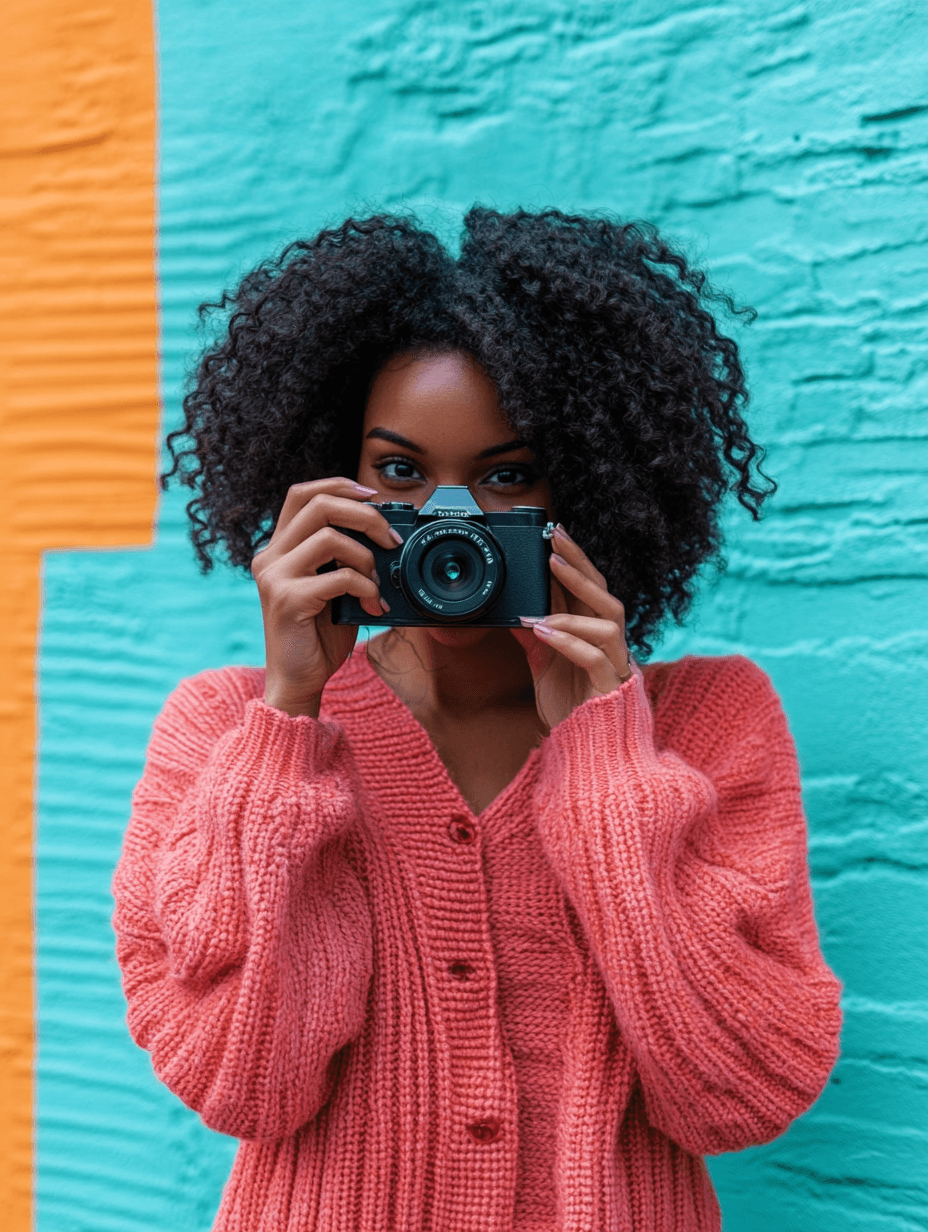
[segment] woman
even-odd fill
[[[740,413],[747,396],[735,344],[717,331],[704,278],[650,228],[585,217],[470,210],[458,261],[407,219],[349,221],[254,271],[222,306],[232,309],[224,336],[204,353],[173,448],[175,472],[197,493],[189,506],[195,547],[205,568],[217,546],[256,577],[265,621],[266,670],[231,668],[183,681],[157,720],[116,880],[116,926],[132,1031],[164,1081],[213,1128],[243,1140],[215,1227],[228,1230],[507,1232],[718,1229],[720,1215],[701,1156],[770,1140],[816,1099],[837,1056],[840,989],[820,956],[811,907],[797,764],[784,716],[767,676],[741,656],[637,666],[664,618],[685,613],[699,568],[720,554],[719,505],[728,489],[755,515],[770,489]],[[374,619],[389,607],[389,580],[377,578],[372,551],[346,528],[389,550],[396,538],[375,502],[400,499],[421,507],[437,485],[467,485],[484,511],[543,505],[557,525],[550,562],[553,614],[518,629],[438,626],[394,629],[355,649],[356,628],[331,622],[332,598],[351,594]]]

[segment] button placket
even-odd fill
[[[477,834],[477,827],[468,817],[457,815],[451,818],[448,828],[449,836],[454,844],[469,846],[476,842]],[[465,982],[473,978],[475,971],[473,964],[462,959],[458,959],[448,963],[446,969],[449,976],[459,982]]]
[[[501,1044],[492,991],[495,984],[494,963],[486,910],[481,830],[479,821],[466,811],[447,812],[443,821],[445,854],[438,856],[446,872],[447,896],[435,902],[443,922],[440,958],[444,987],[442,1001],[447,1020],[457,1086],[458,1165],[462,1170],[461,1185],[490,1184],[501,1167],[503,1176],[514,1164],[515,1137],[504,1133],[504,1107],[513,1096],[506,1083],[506,1061],[499,1053]]]

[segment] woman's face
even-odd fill
[[[434,356],[396,356],[380,371],[373,384],[364,415],[358,482],[377,490],[376,501],[400,500],[422,507],[438,485],[467,486],[480,507],[487,512],[504,510],[516,505],[544,507],[552,517],[550,492],[529,448],[518,440],[500,411],[495,387],[483,371],[464,354],[456,352]],[[451,645],[471,644],[487,633],[486,629],[452,629],[442,626],[428,630],[435,639]]]

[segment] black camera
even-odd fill
[[[554,527],[543,508],[526,506],[484,514],[466,487],[439,486],[421,511],[410,503],[388,502],[376,506],[404,541],[392,551],[373,543],[361,532],[341,527],[337,529],[372,549],[383,595],[392,610],[373,618],[352,595],[342,595],[332,600],[332,619],[335,624],[374,626],[420,626],[440,624],[468,624],[485,627],[518,627],[521,616],[544,616],[550,613],[549,558]]]

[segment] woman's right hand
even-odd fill
[[[401,541],[382,514],[369,502],[377,492],[341,477],[293,485],[289,490],[269,544],[255,555],[250,568],[258,586],[264,622],[267,667],[265,702],[289,714],[318,717],[322,688],[351,652],[357,637],[357,627],[332,624],[330,603],[335,596],[349,594],[356,597],[365,611],[378,618],[388,606],[382,605],[372,550],[333,528],[340,526],[363,532],[370,539],[391,551]],[[320,574],[321,566],[334,561],[340,567]]]

